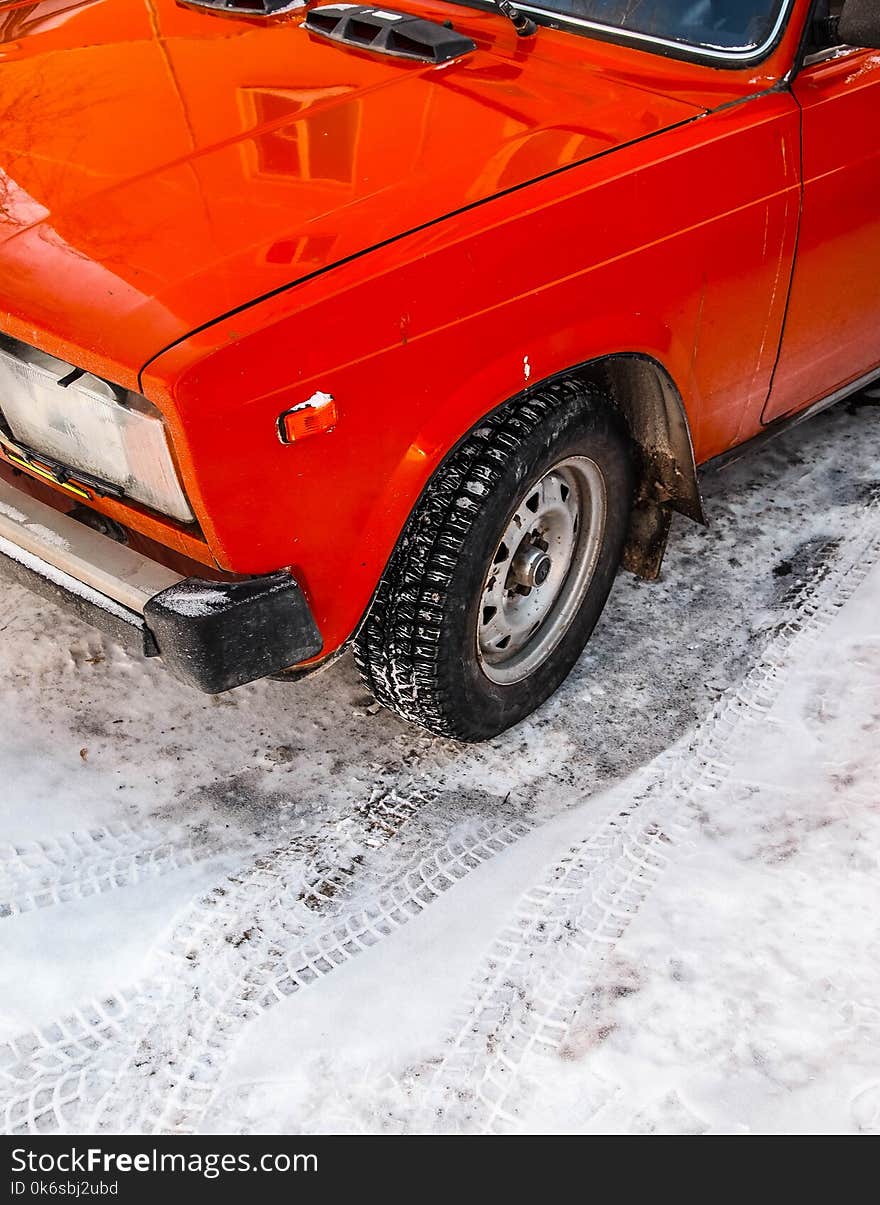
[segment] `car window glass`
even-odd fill
[[[770,38],[785,0],[687,0],[683,3],[678,0],[537,0],[535,6],[626,31],[703,47],[735,51],[746,51],[762,45]]]

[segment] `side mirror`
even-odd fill
[[[850,46],[880,49],[880,4],[875,0],[845,0],[838,22],[838,35],[841,43]]]

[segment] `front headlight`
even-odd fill
[[[75,472],[79,471],[117,486],[125,496],[183,522],[192,522],[194,518],[174,465],[163,419],[157,409],[142,396],[116,387],[87,373],[78,373],[70,366],[26,345],[4,338],[0,346],[0,411],[13,440]]]

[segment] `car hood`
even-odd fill
[[[144,363],[172,342],[251,301],[409,231],[570,164],[580,162],[694,117],[702,107],[590,60],[588,40],[542,28],[531,49],[522,50],[511,25],[498,15],[454,6],[406,5],[407,11],[449,20],[478,43],[473,54],[438,67],[343,47],[304,30],[301,12],[271,22],[230,18],[161,0],[44,0],[40,3],[0,5],[0,282],[8,327],[20,337],[81,349],[80,362],[126,383]]]

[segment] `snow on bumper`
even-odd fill
[[[321,638],[302,591],[290,573],[281,572],[229,582],[185,578],[0,481],[0,572],[39,594],[68,606],[87,622],[146,656],[160,656],[175,678],[213,695],[308,660],[322,650]]]

